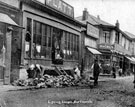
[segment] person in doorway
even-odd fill
[[[93,73],[94,85],[95,86],[99,85],[98,84],[98,78],[100,71],[100,64],[99,66],[97,58],[94,62],[93,66],[92,64]]]
[[[115,63],[112,68],[112,72],[113,78],[116,78],[116,70]]]

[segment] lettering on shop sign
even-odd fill
[[[65,14],[73,18],[74,18],[74,8],[68,4],[61,0],[46,0],[46,5],[47,5]]]
[[[69,16],[73,18],[74,18],[74,8],[68,4],[61,0],[35,0],[37,1],[52,8],[61,12],[68,16]]]
[[[95,27],[90,24],[87,23],[87,34],[93,37],[98,38],[99,38],[99,29]]]
[[[110,49],[110,50],[114,49],[114,46],[113,45],[103,44],[99,44],[99,49]]]

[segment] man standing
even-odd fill
[[[115,63],[112,68],[112,72],[113,78],[116,78],[116,68]]]
[[[100,67],[98,63],[98,62],[97,58],[94,62],[94,64],[92,66],[93,72],[94,82],[94,86],[97,86],[98,84],[98,78],[100,71]]]

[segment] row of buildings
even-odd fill
[[[127,32],[120,31],[120,25],[117,20],[116,25],[110,24],[100,19],[100,17],[94,17],[88,13],[87,9],[84,10],[82,16],[75,18],[74,15],[74,9],[72,6],[61,0],[1,0],[0,3],[0,66],[0,83],[8,84],[14,80],[18,78],[22,71],[22,67],[26,65],[35,64],[40,64],[44,65],[48,69],[54,69],[54,66],[60,66],[64,68],[62,69],[68,70],[72,69],[77,63],[80,64],[83,71],[89,70],[95,58],[97,58],[103,63],[104,67],[104,73],[109,73],[108,67],[114,64],[122,68],[125,73],[127,69],[134,70],[135,58],[134,60],[135,50],[135,36]]]

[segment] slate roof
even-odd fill
[[[126,31],[123,32],[129,37],[133,39],[135,39],[135,35],[130,33]]]
[[[97,18],[97,17],[94,16],[89,14],[88,17],[88,19],[83,21],[82,20],[82,16],[76,17],[76,20],[80,21],[82,23],[86,24],[86,22],[88,22],[92,24],[93,25],[100,25],[111,26],[115,26],[102,20]]]

